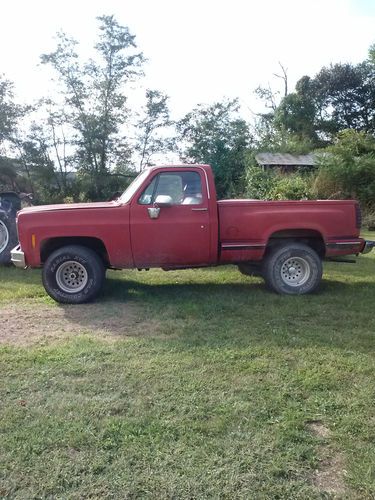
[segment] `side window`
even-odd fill
[[[183,195],[182,204],[187,205],[194,205],[201,204],[203,200],[202,191],[201,179],[200,175],[196,172],[185,172],[182,174],[183,182]]]
[[[166,195],[171,197],[174,205],[193,205],[202,203],[202,192],[201,179],[199,173],[188,171],[187,172],[175,173],[162,173],[155,176],[151,182],[141,195],[137,201],[141,204],[146,205],[154,203],[154,202],[158,195]]]
[[[171,197],[174,205],[182,204],[181,203],[183,195],[183,188],[181,175],[172,173],[171,174],[163,173],[159,175],[159,180],[153,201],[157,198],[158,195],[167,195]]]
[[[140,204],[145,205],[151,204],[153,201],[153,195],[155,188],[158,176],[155,176],[151,182],[148,186],[143,192],[138,201]]]

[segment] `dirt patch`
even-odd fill
[[[335,498],[339,498],[348,493],[344,478],[346,473],[345,466],[345,461],[342,454],[331,449],[328,444],[321,444],[318,449],[319,463],[318,469],[314,471],[311,480],[313,484],[320,492],[329,494]],[[330,429],[320,420],[311,420],[306,422],[307,429],[317,438],[323,440],[327,440],[331,435]]]
[[[329,428],[323,424],[323,422],[319,420],[310,420],[306,422],[306,426],[309,431],[315,436],[319,438],[327,438],[329,437],[331,433]]]
[[[319,469],[314,472],[313,478],[313,484],[321,491],[335,496],[336,498],[347,493],[347,490],[344,479],[346,473],[343,456],[339,453],[335,453],[331,457],[327,457],[321,460]],[[320,455],[327,455],[327,451],[324,447],[319,450]]]
[[[106,339],[139,336],[162,335],[162,327],[157,321],[144,317],[144,313],[141,309],[127,303],[107,302],[72,306],[70,305],[52,305],[36,303],[26,303],[8,304],[0,307],[1,328],[0,333],[0,344],[11,345],[28,345],[54,339],[59,339],[80,334],[88,333],[98,335]]]

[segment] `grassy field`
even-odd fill
[[[103,296],[93,305],[61,306],[46,297],[40,282],[40,272],[0,268],[0,371],[0,498],[169,498],[195,499],[207,498],[285,499],[298,498],[375,498],[375,258],[371,255],[361,257],[356,265],[326,263],[323,284],[318,294],[300,297],[280,297],[267,291],[260,279],[243,277],[234,267],[164,273],[158,270],[109,273]]]

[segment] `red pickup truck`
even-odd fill
[[[142,172],[116,201],[107,202],[41,206],[23,209],[18,214],[18,232],[20,244],[12,251],[12,262],[19,267],[43,267],[43,284],[48,294],[57,301],[63,303],[84,303],[96,297],[102,286],[107,268],[115,269],[160,267],[165,270],[212,266],[231,263],[237,265],[242,273],[261,275],[272,290],[286,294],[304,294],[314,291],[322,278],[322,259],[369,252],[375,244],[359,237],[361,222],[360,207],[356,201],[297,201],[217,200],[213,174],[209,165],[183,165],[149,168]]]

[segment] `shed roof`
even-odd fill
[[[304,155],[295,155],[284,153],[258,153],[255,158],[259,165],[264,165],[287,166],[315,166],[315,155],[312,153]]]

